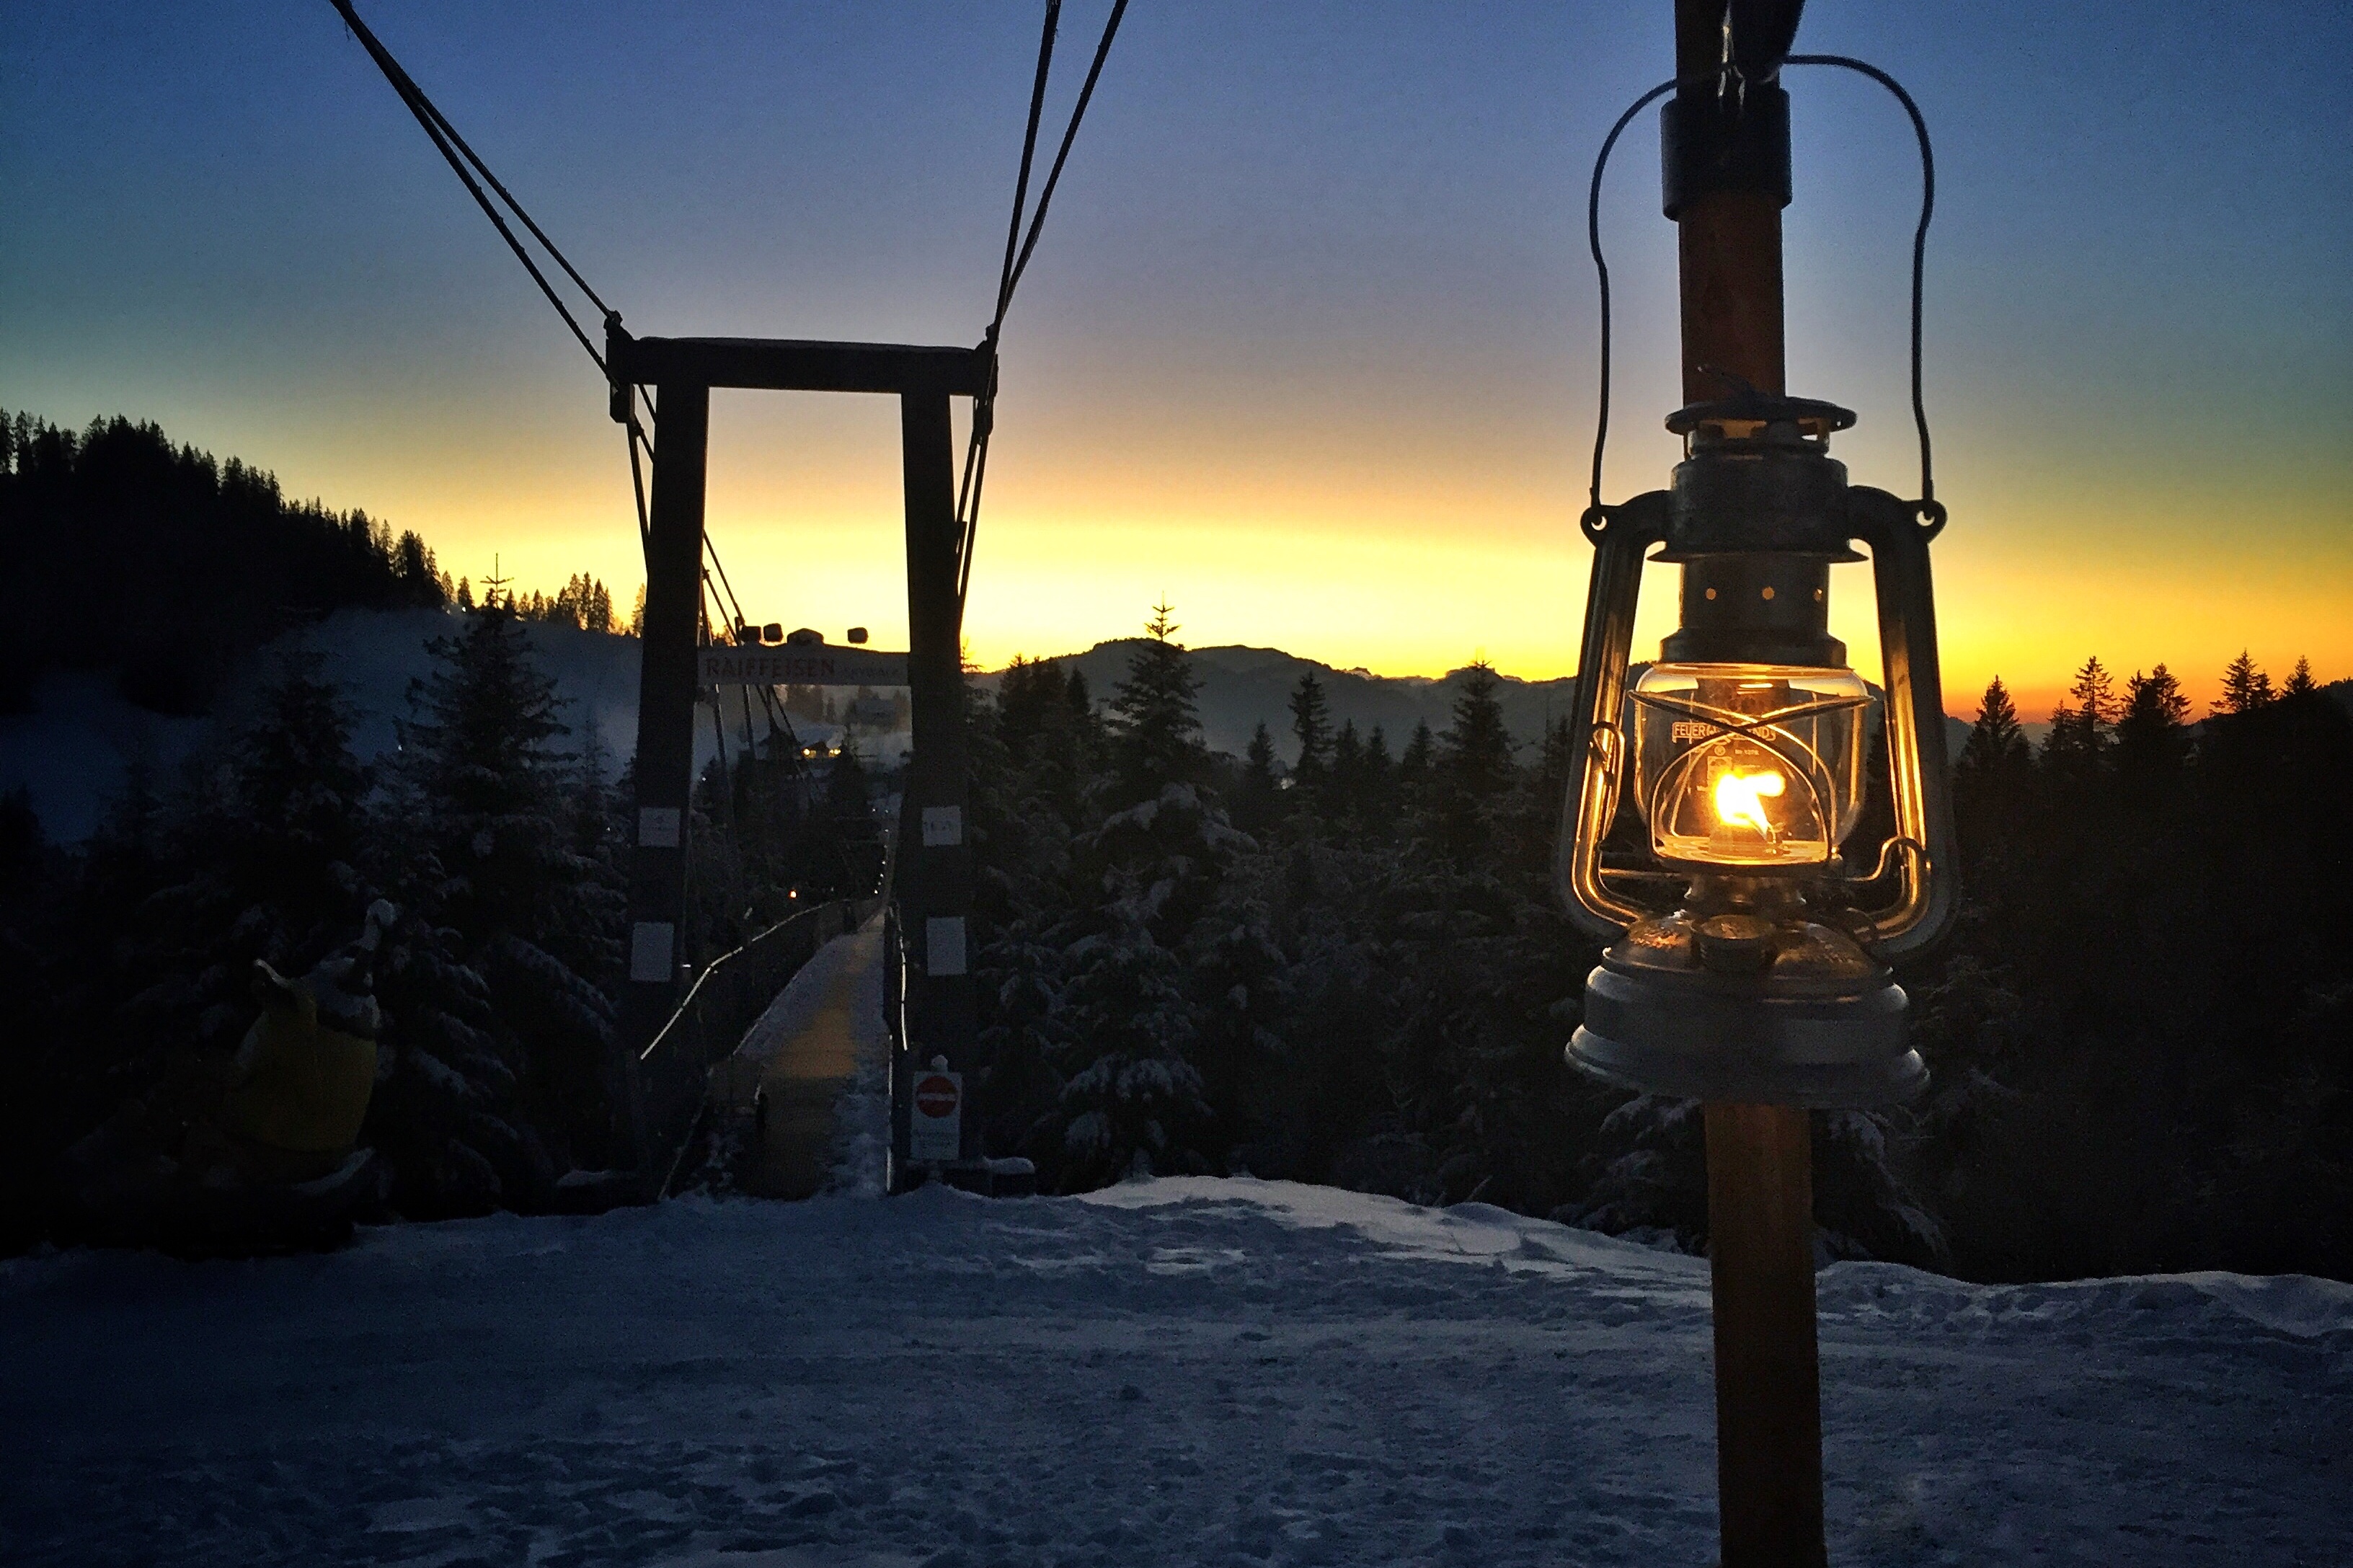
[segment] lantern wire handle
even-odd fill
[[[1682,85],[1684,79],[1673,79],[1653,87],[1633,101],[1618,118],[1601,145],[1590,177],[1588,209],[1588,245],[1596,268],[1599,304],[1599,374],[1596,435],[1589,486],[1589,504],[1580,522],[1589,536],[1605,525],[1605,511],[1600,494],[1610,407],[1612,317],[1609,273],[1600,237],[1599,200],[1606,167],[1616,142],[1634,116],[1654,100]],[[1703,81],[1716,74],[1713,72],[1689,80]]]
[[[1862,60],[1838,55],[1790,55],[1783,65],[1834,67],[1858,72],[1879,83],[1896,98],[1911,121],[1918,148],[1923,181],[1920,212],[1913,241],[1909,323],[1910,391],[1920,450],[1921,481],[1917,515],[1931,539],[1943,529],[1947,510],[1935,498],[1931,437],[1923,388],[1923,327],[1926,244],[1935,205],[1935,168],[1932,143],[1925,118],[1912,96],[1892,75]],[[1718,79],[1733,68],[1726,68],[1662,82],[1635,100],[1616,121],[1598,153],[1589,184],[1588,208],[1588,246],[1595,264],[1599,299],[1599,375],[1596,436],[1589,486],[1589,504],[1580,521],[1589,536],[1607,522],[1600,491],[1609,419],[1612,332],[1610,280],[1600,236],[1599,201],[1605,170],[1616,142],[1637,113],[1667,92]]]

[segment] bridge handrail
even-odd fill
[[[880,894],[858,900],[839,900],[815,905],[769,927],[703,967],[677,1008],[638,1058],[649,1133],[645,1171],[662,1179],[658,1192],[668,1192],[691,1143],[706,1101],[712,1066],[736,1049],[745,1033],[803,964],[830,938],[856,929],[883,905]]]

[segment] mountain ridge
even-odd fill
[[[1361,734],[1381,727],[1392,755],[1403,746],[1417,722],[1427,721],[1434,731],[1445,730],[1472,665],[1439,676],[1383,677],[1357,668],[1344,669],[1275,648],[1236,644],[1187,649],[1202,686],[1198,702],[1205,742],[1212,750],[1242,754],[1257,723],[1266,722],[1283,763],[1296,762],[1298,743],[1290,728],[1289,700],[1302,672],[1313,670],[1323,684],[1334,730],[1353,720]],[[1576,682],[1573,675],[1535,681],[1495,672],[1505,722],[1514,739],[1528,745],[1539,742],[1548,722],[1569,712]],[[1101,641],[1082,652],[1039,658],[1082,672],[1099,703],[1113,696],[1143,637]],[[1004,671],[978,672],[973,683],[993,692]]]
[[[1211,750],[1239,756],[1245,752],[1256,723],[1266,722],[1282,763],[1295,763],[1300,747],[1290,727],[1289,700],[1302,671],[1314,670],[1324,689],[1331,726],[1355,721],[1361,735],[1378,726],[1393,756],[1402,748],[1417,722],[1428,722],[1434,732],[1446,730],[1472,665],[1436,677],[1382,677],[1358,668],[1344,669],[1280,650],[1238,644],[1186,650],[1202,686],[1197,701],[1205,742]],[[1574,675],[1534,680],[1491,670],[1498,682],[1495,695],[1511,736],[1524,746],[1539,745],[1547,726],[1572,711],[1577,680]],[[1098,703],[1110,700],[1143,637],[1100,641],[1082,653],[1038,658],[1080,670]],[[1968,721],[1947,713],[1948,753],[1956,757],[1970,729]],[[973,684],[994,692],[1004,671],[978,671]]]

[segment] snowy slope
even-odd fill
[[[1713,1447],[1704,1264],[1471,1205],[1445,1212],[1295,1184],[1186,1178],[1126,1185],[1086,1198],[988,1202],[934,1189],[902,1200],[688,1201],[594,1218],[501,1218],[373,1231],[339,1256],[193,1266],[135,1254],[79,1253],[0,1265],[0,1559],[13,1563],[595,1563],[733,1564],[1701,1563],[1713,1560]],[[2353,1531],[2353,1287],[2210,1276],[1988,1289],[1884,1266],[1836,1266],[1820,1281],[1834,1563],[2344,1563]]]
[[[55,672],[40,681],[32,713],[0,716],[0,792],[23,787],[50,839],[79,844],[95,829],[109,800],[121,793],[129,761],[142,756],[162,789],[190,752],[244,722],[259,690],[292,650],[313,656],[319,674],[343,687],[353,716],[353,749],[362,760],[378,759],[396,746],[396,721],[409,716],[408,686],[435,668],[427,644],[461,629],[460,617],[434,611],[343,610],[269,646],[240,663],[217,700],[212,718],[171,720],[138,710],[121,698],[109,678],[84,672]],[[577,750],[595,723],[615,777],[635,748],[640,649],[636,639],[536,622],[526,630],[543,669],[556,680],[571,734],[561,743]],[[700,715],[694,731],[698,770],[715,753],[715,741],[707,717]],[[868,749],[893,759],[904,747],[904,735],[867,736]],[[805,739],[830,739],[839,733],[833,726],[809,725]],[[731,746],[739,722],[733,702],[729,703]]]

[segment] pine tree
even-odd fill
[[[2222,679],[2222,697],[2211,706],[2214,713],[2244,714],[2268,704],[2274,697],[2268,676],[2254,665],[2247,650],[2243,649],[2226,668]]]
[[[2299,656],[2289,677],[2282,688],[2281,693],[2284,697],[2299,698],[2309,696],[2318,689],[2306,657]]]
[[[1275,754],[1271,734],[1265,722],[1257,723],[1247,751],[1240,784],[1232,804],[1236,826],[1253,835],[1264,835],[1274,826],[1281,806],[1279,785],[1273,772]]]
[[[1950,1253],[1945,1227],[1901,1173],[1894,1119],[1884,1110],[1816,1110],[1811,1117],[1813,1210],[1819,1245],[1833,1258],[1883,1260],[1932,1268],[1946,1262]]]
[[[1222,901],[1198,931],[1187,953],[1194,998],[1195,1039],[1187,1055],[1198,1066],[1210,1121],[1201,1145],[1213,1168],[1226,1168],[1236,1150],[1267,1131],[1277,1098],[1272,1081],[1283,1068],[1292,991],[1289,962],[1274,933],[1269,910],[1259,900],[1246,895]]]
[[[304,660],[289,658],[261,693],[254,715],[235,731],[226,753],[191,770],[168,803],[156,802],[135,775],[113,836],[144,851],[158,886],[135,910],[131,963],[144,973],[123,1007],[126,1026],[167,1047],[176,1041],[227,1050],[251,1020],[250,977],[257,959],[296,974],[354,935],[367,898],[353,863],[361,860],[368,778],[349,747],[350,721],[339,689],[314,678]]]
[[[1400,788],[1409,801],[1417,800],[1429,784],[1436,765],[1436,740],[1426,720],[1418,721],[1398,760],[1398,776]]]
[[[2077,672],[2070,690],[2079,711],[2089,723],[2103,727],[2111,725],[2118,713],[2113,689],[2113,679],[2095,655],[2088,658],[2084,666]]]
[[[1979,712],[1954,769],[1955,802],[1963,847],[1976,863],[2000,852],[2021,829],[2032,773],[2032,751],[2025,737],[2012,700],[2000,676],[1995,676],[1982,694]]]
[[[1047,710],[1062,703],[1065,695],[1058,667],[1047,662],[1032,661],[1017,653],[998,679],[995,702],[995,719],[1000,739],[1017,757],[1037,743],[1048,726]]]
[[[2096,779],[2108,753],[2116,710],[2112,677],[2094,655],[2078,670],[2070,689],[2073,705],[2063,703],[2054,708],[2041,760],[2054,779],[2063,784],[2082,788]]]
[[[1334,738],[1331,752],[1329,814],[1336,821],[1347,821],[1360,816],[1363,803],[1363,747],[1353,719],[1344,722]]]
[[[2000,676],[1996,674],[1982,695],[1979,712],[1958,759],[1958,767],[1991,779],[2026,762],[2031,754],[2011,699]]]
[[[2185,728],[2189,704],[2164,664],[2158,663],[2146,677],[2137,669],[2127,682],[2126,692],[2114,731],[2118,776],[2137,785],[2152,785],[2178,773],[2188,753],[2188,739]]]
[[[1583,1201],[1558,1211],[1556,1217],[1582,1227],[1643,1240],[1670,1241],[1683,1251],[1697,1252],[1704,1248],[1708,1228],[1704,1127],[1699,1102],[1638,1094],[1612,1110],[1599,1123],[1590,1180]]]
[[[539,668],[517,615],[502,605],[473,612],[460,633],[427,643],[439,667],[410,686],[411,717],[398,725],[402,779],[420,810],[419,838],[455,879],[442,917],[478,937],[508,929],[535,939],[563,925],[569,914],[551,907],[561,895],[549,882],[566,838],[557,824],[573,757],[551,744],[566,733],[554,681]]]
[[[1391,757],[1382,726],[1375,724],[1366,738],[1361,758],[1358,805],[1374,837],[1386,837],[1392,835],[1397,805],[1397,767]]]
[[[1134,920],[1121,918],[1106,931],[1074,947],[1064,1004],[1065,1021],[1085,1064],[1071,1074],[1060,1100],[1063,1121],[1061,1189],[1077,1192],[1132,1173],[1182,1173],[1208,1168],[1194,1143],[1210,1120],[1199,1075],[1187,1057],[1197,1033],[1179,959]]]
[[[353,864],[361,860],[366,823],[363,804],[372,782],[351,751],[351,721],[341,689],[318,678],[302,663],[290,658],[263,695],[260,716],[239,734],[236,784],[240,856],[250,889],[280,903],[293,923],[309,928],[329,921],[345,923],[356,919]],[[290,953],[280,963],[301,962]]]
[[[1461,688],[1456,699],[1451,726],[1440,737],[1442,767],[1454,787],[1473,799],[1489,800],[1509,786],[1514,770],[1513,754],[1516,748],[1505,724],[1497,693],[1501,680],[1482,659],[1464,671]]]
[[[1196,703],[1199,685],[1184,646],[1175,641],[1171,605],[1158,605],[1145,628],[1149,639],[1139,646],[1113,700],[1120,795],[1125,805],[1156,798],[1170,784],[1193,784],[1201,778],[1205,759]]]
[[[575,759],[554,743],[566,732],[554,680],[539,668],[521,624],[504,604],[473,612],[459,633],[428,643],[439,667],[410,688],[412,716],[401,724],[396,852],[406,864],[408,900],[437,934],[412,944],[422,977],[440,989],[426,999],[461,1046],[480,1045],[459,1024],[493,1041],[496,1048],[470,1050],[483,1073],[522,1079],[527,1106],[545,1119],[581,1163],[607,1159],[617,1064],[613,1004],[586,976],[617,972],[622,900],[596,861],[580,853],[565,797],[577,782]],[[512,1187],[546,1169],[507,1120],[492,1116],[501,1129],[471,1140],[451,1127],[443,1140],[468,1143],[501,1178],[491,1200],[530,1205],[541,1194]],[[479,989],[492,1002],[487,1028],[469,1023],[466,994]],[[455,1090],[444,1099],[459,1124],[478,1108]],[[480,1174],[471,1163],[442,1147],[434,1152],[459,1174]],[[422,1079],[438,1079],[439,1063],[427,1050],[415,1064]],[[514,1159],[494,1160],[483,1142],[518,1145]]]
[[[1303,669],[1289,700],[1293,732],[1301,752],[1292,773],[1302,804],[1313,810],[1327,784],[1330,767],[1330,731],[1327,699],[1313,668]]]
[[[1485,837],[1484,820],[1488,811],[1512,785],[1516,771],[1513,759],[1514,748],[1496,694],[1500,682],[1492,669],[1482,660],[1468,668],[1456,699],[1451,725],[1441,737],[1433,779],[1443,844],[1459,866],[1468,866]]]
[[[612,790],[610,752],[603,735],[602,726],[592,705],[585,712],[581,744],[576,762],[577,777],[570,801],[575,821],[574,847],[581,856],[611,862],[616,846],[612,825],[616,810]]]

